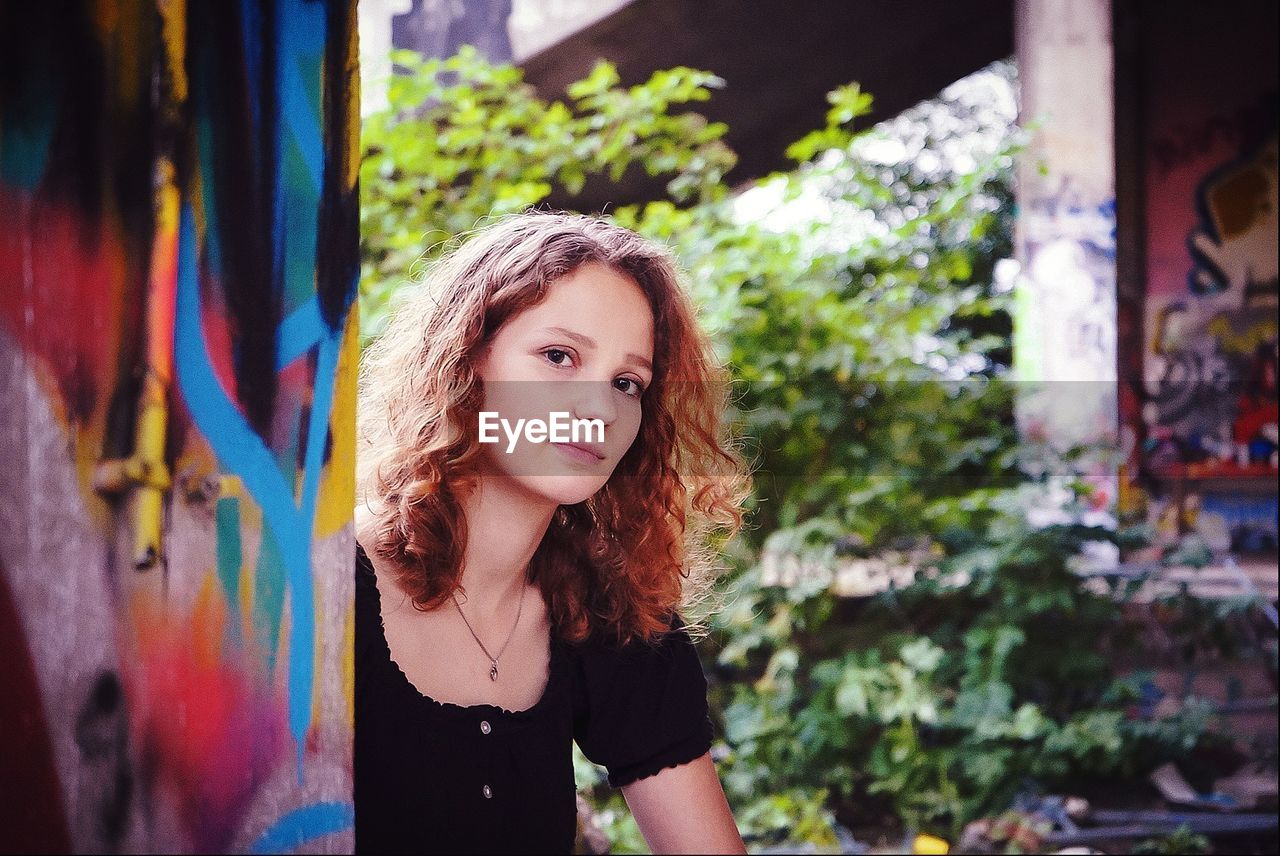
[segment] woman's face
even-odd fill
[[[483,385],[480,432],[483,442],[489,474],[511,477],[536,500],[566,506],[584,501],[602,488],[639,433],[644,392],[653,380],[654,321],[647,299],[633,279],[602,264],[588,263],[550,285],[545,300],[507,321],[479,356],[477,373]],[[582,422],[574,435],[574,421],[593,420],[591,427]],[[550,430],[539,432],[537,421]]]

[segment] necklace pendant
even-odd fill
[[[490,680],[496,682],[498,671],[496,663],[491,665],[489,673]]]

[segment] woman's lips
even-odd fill
[[[604,456],[589,448],[569,443],[551,443],[565,455],[573,460],[581,463],[592,464],[598,463]]]

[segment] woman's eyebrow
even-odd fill
[[[584,334],[561,327],[554,326],[545,328],[544,332],[561,335],[573,341],[586,348],[593,350],[598,346],[596,340]],[[652,372],[653,368],[651,361],[633,353],[627,353],[625,357]]]

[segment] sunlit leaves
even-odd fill
[[[710,73],[684,68],[661,70],[644,83],[622,88],[615,67],[601,61],[586,78],[569,87],[566,101],[540,99],[514,66],[489,64],[472,48],[466,47],[448,59],[425,59],[409,50],[392,52],[399,73],[388,82],[388,108],[365,118],[362,129],[362,236],[361,321],[366,341],[379,333],[393,304],[393,294],[405,283],[415,262],[433,259],[444,247],[441,239],[461,235],[497,216],[518,212],[545,200],[556,186],[576,194],[593,174],[617,181],[632,166],[669,179],[669,194],[683,203],[712,200],[726,193],[721,179],[734,163],[733,153],[720,141],[726,129],[693,112],[675,112],[673,108],[704,100],[724,82]]]

